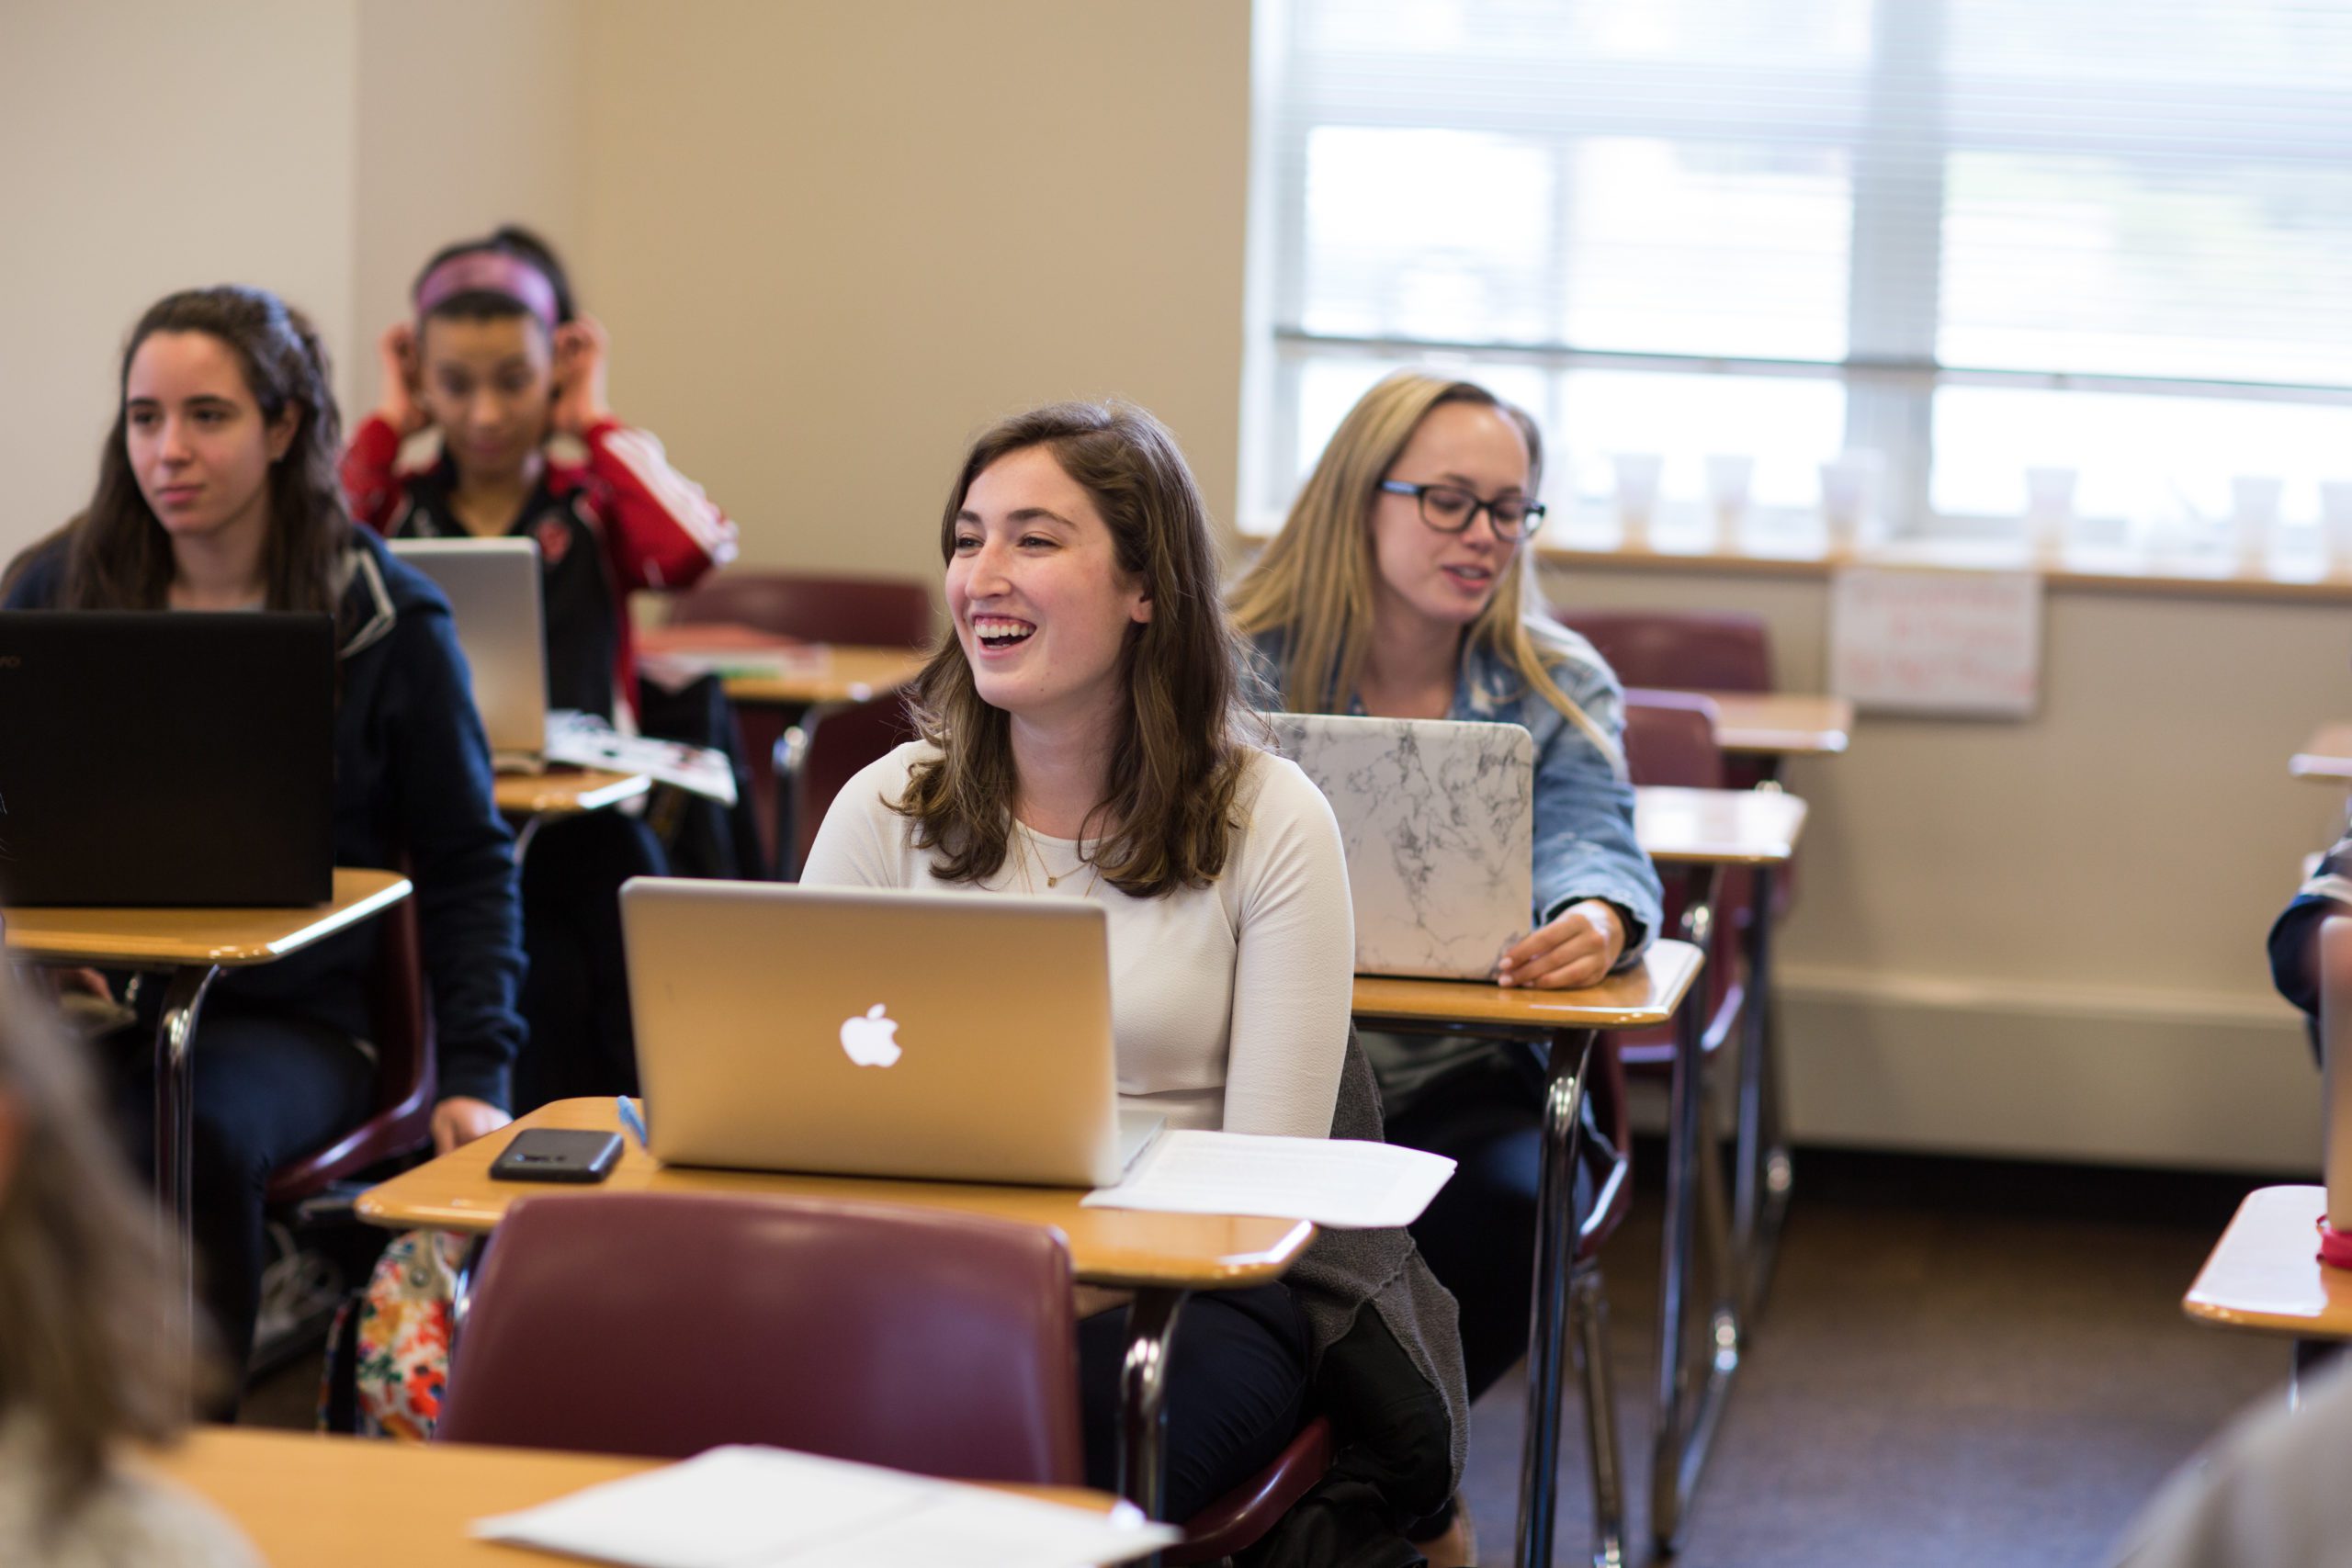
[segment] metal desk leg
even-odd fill
[[[1771,912],[1775,880],[1772,867],[1758,867],[1755,873],[1753,907],[1745,942],[1751,995],[1742,1024],[1732,1245],[1736,1262],[1736,1302],[1743,1337],[1752,1331],[1767,1292],[1792,1184],[1792,1162],[1783,1136],[1770,989]]]
[[[1550,1568],[1555,1535],[1560,1417],[1566,1354],[1570,1277],[1584,1220],[1577,1205],[1575,1173],[1581,1152],[1581,1100],[1597,1031],[1562,1030],[1551,1042],[1544,1111],[1528,1367],[1528,1403],[1522,1455],[1517,1562],[1521,1568]]]
[[[475,1286],[490,1237],[487,1233],[469,1237],[464,1252],[453,1270],[448,1356],[453,1368],[459,1341],[470,1312]]]
[[[1164,1520],[1166,1508],[1165,1436],[1169,1367],[1173,1333],[1187,1292],[1180,1289],[1137,1289],[1128,1316],[1128,1344],[1121,1372],[1122,1440],[1119,1450],[1117,1490],[1120,1495],[1136,1504],[1150,1519]],[[1150,1568],[1158,1568],[1157,1553],[1142,1561]]]
[[[159,1201],[171,1228],[167,1239],[169,1254],[176,1269],[179,1319],[175,1328],[187,1355],[193,1357],[195,1311],[192,1223],[193,1042],[203,999],[219,970],[212,964],[182,966],[172,973],[154,1043],[154,1163]]]
[[[1663,1243],[1657,1427],[1653,1457],[1651,1517],[1654,1540],[1661,1555],[1674,1552],[1738,1361],[1737,1326],[1727,1281],[1717,1280],[1716,1303],[1702,1321],[1693,1309],[1702,1187],[1709,1179],[1700,1161],[1719,1158],[1703,1115],[1703,1042],[1707,1009],[1687,1003],[1678,1015],[1670,1097],[1669,1164]],[[1713,1348],[1702,1368],[1689,1360],[1694,1333],[1702,1320]],[[1702,940],[1709,923],[1703,917],[1692,923]]]

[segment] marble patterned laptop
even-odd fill
[[[1531,929],[1533,741],[1528,730],[1517,725],[1270,713],[1277,747],[1312,778],[1332,803],[1345,846],[1354,916],[1358,974],[1487,979],[1502,953]]]

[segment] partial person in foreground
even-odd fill
[[[2275,986],[2282,996],[2304,1012],[2315,1056],[2320,1047],[2318,1030],[2321,989],[2317,941],[2322,923],[2331,915],[2352,914],[2352,828],[2320,859],[2293,898],[2274,922],[2266,942]]]
[[[1296,767],[1250,741],[1236,692],[1237,649],[1217,601],[1215,552],[1205,506],[1173,438],[1141,410],[1066,403],[1003,421],[973,446],[951,490],[940,531],[953,637],[917,682],[919,738],[854,776],[832,803],[809,855],[804,883],[1091,900],[1107,913],[1116,1066],[1122,1104],[1160,1113],[1169,1126],[1320,1138],[1332,1133],[1347,1054],[1353,942],[1342,851],[1329,804]],[[1196,1295],[1178,1321],[1169,1414],[1170,1517],[1186,1518],[1268,1464],[1301,1425],[1311,1384],[1332,1340],[1376,1316],[1357,1311],[1379,1287],[1420,1268],[1400,1231],[1385,1276],[1331,1316],[1287,1282]],[[1459,1366],[1450,1310],[1420,1334],[1394,1301],[1378,1306],[1399,1382],[1381,1407],[1387,1428],[1340,1434],[1413,1452],[1381,1473],[1406,1477],[1420,1508],[1443,1496],[1458,1469]],[[1125,1313],[1089,1316],[1080,1334],[1090,1483],[1111,1485]],[[1385,1524],[1396,1562],[1420,1561]]]
[[[173,1292],[154,1216],[136,1193],[99,1112],[93,1083],[55,1022],[0,963],[0,1562],[59,1568],[255,1568],[259,1560],[232,1528],[198,1502],[139,1474],[129,1450],[174,1441],[185,1422],[190,1371],[169,1317]]]
[[[489,754],[444,596],[348,519],[334,474],[340,425],[323,351],[306,320],[263,289],[226,286],[172,294],[141,317],[119,366],[119,410],[89,508],[9,568],[0,608],[325,614],[334,622],[334,853],[336,865],[410,869],[431,1001],[439,1097],[430,1118],[435,1147],[445,1152],[506,1123],[509,1070],[524,1032],[514,1004],[521,973],[512,836],[492,807]],[[270,964],[227,972],[212,984],[203,1009],[194,1083],[193,1204],[199,1286],[232,1375],[219,1414],[229,1415],[253,1339],[265,1257],[264,1197],[272,1171],[362,1122],[375,1108],[376,1067],[368,987],[380,933],[364,923]],[[152,1043],[163,987],[84,974],[78,983],[123,991],[138,1021],[101,1041],[132,1150],[152,1158],[154,1099]]]
[[[1541,523],[1542,438],[1532,417],[1480,386],[1405,370],[1376,383],[1342,419],[1279,532],[1229,596],[1239,631],[1253,644],[1260,702],[1298,712],[1520,724],[1535,740],[1532,931],[1499,960],[1498,985],[1546,988],[1587,987],[1637,960],[1660,922],[1661,886],[1634,832],[1634,797],[1623,756],[1623,699],[1618,680],[1590,643],[1551,619],[1541,600],[1528,543]],[[1389,1140],[1455,1158],[1456,1176],[1411,1229],[1430,1268],[1459,1301],[1470,1392],[1475,1400],[1521,1356],[1528,1337],[1544,1073],[1527,1046],[1467,1037],[1429,1038],[1370,1032],[1363,1037],[1380,1088]],[[1427,1523],[1432,1536],[1453,1526],[1450,1512]],[[1600,1149],[1600,1133],[1587,1121],[1587,1146]]]

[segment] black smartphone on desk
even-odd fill
[[[595,1131],[534,1128],[517,1133],[490,1168],[492,1179],[589,1184],[605,1180],[618,1161],[623,1145],[619,1134]]]

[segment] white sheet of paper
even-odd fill
[[[1105,1517],[1049,1503],[869,1466],[769,1448],[739,1446],[718,1448],[682,1463],[584,1490],[532,1509],[476,1520],[471,1532],[478,1538],[640,1568],[899,1568],[952,1561],[1071,1568],[1125,1561],[1174,1541],[1179,1532],[1146,1523],[1129,1508]]]
[[[1178,1213],[1238,1214],[1304,1219],[1333,1229],[1403,1226],[1417,1219],[1451,1177],[1456,1162],[1424,1151],[1364,1141],[1317,1139],[1174,1129],[1162,1133],[1117,1186],[1091,1192],[1081,1205]]]

